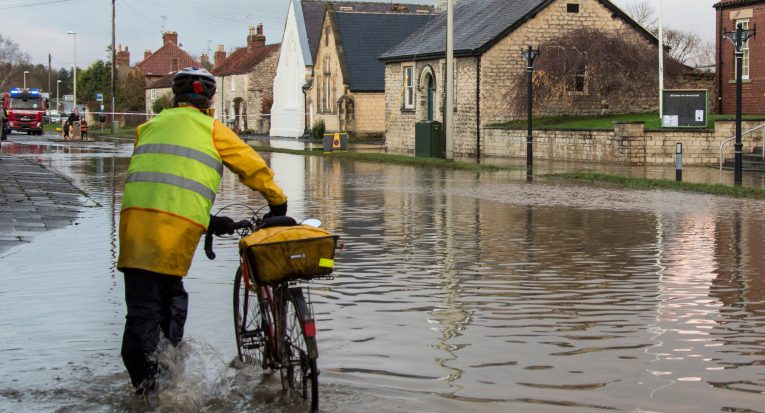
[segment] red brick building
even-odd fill
[[[759,33],[756,37],[751,38],[745,43],[742,73],[742,110],[744,114],[765,114],[765,38],[764,33]],[[759,26],[761,30],[765,29],[765,0],[723,0],[715,4],[717,33],[735,30],[738,24],[742,24],[744,29],[753,28]],[[736,94],[735,89],[736,69],[734,49],[732,42],[717,35],[717,54],[716,63],[718,101],[716,108],[717,113],[735,114]]]
[[[186,67],[195,66],[200,66],[200,63],[193,58],[178,45],[178,33],[170,31],[163,33],[163,46],[158,49],[153,53],[149,50],[145,51],[144,56],[144,60],[137,64],[135,68],[143,73],[147,80],[147,84],[159,79],[171,72],[174,72]]]

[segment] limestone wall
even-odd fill
[[[558,161],[579,161],[635,165],[672,164],[675,160],[675,143],[683,142],[683,164],[688,165],[703,165],[714,166],[719,164],[719,149],[721,142],[735,135],[735,121],[717,121],[715,129],[681,129],[646,131],[643,123],[616,123],[613,131],[551,130],[533,130],[534,158]],[[482,128],[481,139],[482,155],[490,157],[509,157],[526,158],[526,130],[512,130],[493,127]],[[743,136],[744,153],[750,153],[762,145],[762,131]],[[761,122],[742,122],[742,128],[744,132],[763,123]],[[731,141],[724,148],[724,157],[731,157],[733,153],[733,146]]]

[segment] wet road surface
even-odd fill
[[[317,317],[322,411],[487,412],[696,412],[765,411],[765,217],[765,202],[663,191],[637,191],[541,182],[527,183],[516,173],[445,171],[280,154],[267,156],[290,200],[290,216],[321,218],[325,227],[341,235],[348,248],[336,257],[336,279],[314,283],[311,292]],[[145,407],[132,395],[118,354],[124,318],[122,275],[116,271],[116,233],[121,190],[131,146],[126,142],[97,142],[75,145],[28,140],[3,145],[3,150],[68,176],[100,206],[80,209],[76,222],[0,254],[0,411],[140,411]],[[235,238],[217,242],[218,260],[208,262],[200,250],[185,284],[190,296],[190,315],[177,378],[163,395],[160,411],[289,411],[289,403],[280,397],[278,379],[236,366],[230,296],[237,261]],[[230,173],[224,177],[217,207],[231,203],[262,204],[261,198],[242,187]],[[244,216],[244,207],[233,207],[231,216]]]

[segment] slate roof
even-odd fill
[[[372,2],[338,1],[329,1],[301,0],[301,8],[312,59],[315,60],[318,49],[327,8],[327,5],[332,4],[334,10],[341,12],[347,12],[343,9],[350,7],[352,12],[369,13],[417,13],[418,10],[426,10],[432,13],[433,6],[426,5]]]
[[[167,42],[161,47],[141,62],[136,65],[136,68],[140,70],[145,76],[163,76],[172,71],[176,71],[183,68],[193,66],[200,66],[200,63],[195,60],[185,51],[176,44],[171,42]],[[177,65],[173,64],[173,59],[177,59]]]
[[[155,89],[170,88],[172,87],[173,79],[177,71],[173,71],[156,80],[148,85],[147,85],[146,89]]]
[[[351,91],[362,92],[385,91],[385,64],[377,58],[383,52],[398,44],[413,32],[427,23],[434,15],[428,14],[351,13],[333,12],[331,14],[338,44],[342,46],[341,59],[344,65],[346,80]]]
[[[717,9],[732,7],[743,6],[752,4],[765,3],[765,0],[722,0],[712,6]]]
[[[457,2],[454,8],[454,56],[469,56],[480,55],[549,5],[555,0],[473,0]],[[442,12],[429,23],[413,33],[401,43],[381,55],[380,59],[384,61],[419,60],[444,56],[445,50],[446,12]],[[657,39],[620,9],[607,0],[597,0],[602,4],[635,28],[651,41],[658,43]]]
[[[274,53],[279,53],[280,48],[280,44],[273,44],[271,45],[261,46],[250,49],[247,47],[238,48],[228,56],[225,60],[215,67],[212,73],[217,76],[225,76],[248,73],[259,64]]]

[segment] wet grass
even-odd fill
[[[765,189],[740,186],[730,186],[719,184],[708,184],[681,182],[668,180],[628,177],[598,173],[584,172],[569,172],[556,174],[542,175],[547,179],[556,179],[590,183],[604,183],[632,189],[658,189],[683,191],[750,199],[765,199]]]
[[[102,132],[100,128],[90,128],[89,133],[90,136],[107,137],[113,137],[127,139],[135,139],[135,128],[127,127],[123,128],[119,128],[116,133],[112,133],[110,128],[105,127]]]
[[[383,153],[341,152],[333,152],[325,154],[322,150],[299,150],[252,145],[254,149],[259,152],[271,152],[310,156],[323,156],[335,159],[350,159],[354,160],[379,163],[447,169],[457,170],[478,171],[503,171],[518,170],[517,167],[506,165],[493,165],[454,161],[436,158],[428,158],[416,157]]]
[[[614,122],[644,122],[646,130],[669,129],[674,128],[661,128],[659,116],[657,112],[650,113],[623,114],[598,117],[579,117],[567,116],[541,117],[533,119],[533,127],[536,129],[564,129],[587,130],[613,130],[613,126]],[[506,122],[494,125],[495,126],[511,129],[524,129],[528,126],[526,119]],[[708,128],[714,128],[715,121],[720,120],[735,120],[735,115],[727,115],[709,114]],[[761,115],[745,115],[742,119],[749,120],[764,120],[765,116]]]

